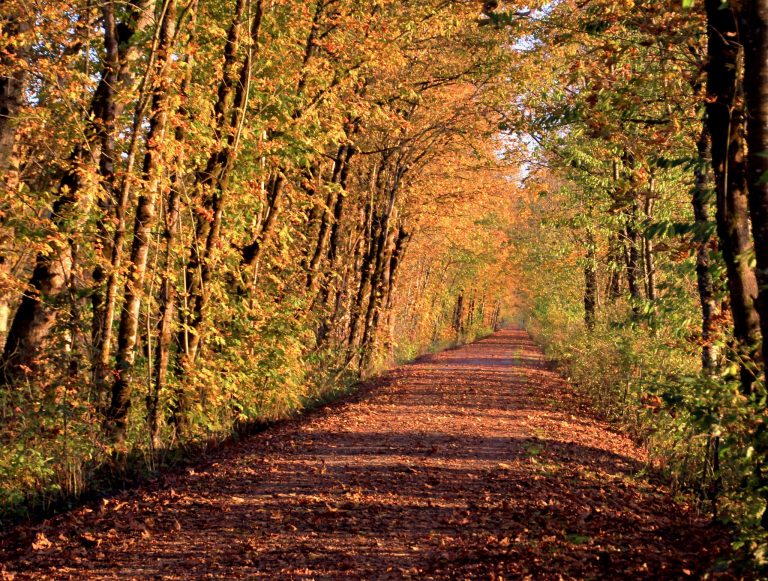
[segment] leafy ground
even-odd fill
[[[5,532],[0,547],[0,569],[6,577],[100,578],[125,577],[206,578],[480,578],[701,577],[728,550],[725,535],[643,473],[645,452],[592,416],[570,386],[546,367],[540,351],[523,331],[507,329],[472,345],[433,356],[397,369],[348,400],[319,410],[227,448],[204,465],[46,521]]]

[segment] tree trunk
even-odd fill
[[[463,322],[464,300],[463,292],[460,292],[457,296],[454,311],[452,324],[453,328],[456,333],[457,340],[460,340],[463,333]]]
[[[251,43],[237,76],[231,66],[225,66],[225,73],[220,84],[218,97],[215,109],[217,121],[216,132],[219,143],[209,158],[204,170],[197,175],[197,185],[203,192],[203,203],[209,215],[197,217],[195,240],[187,267],[188,294],[191,310],[188,320],[184,321],[184,341],[179,343],[184,347],[183,369],[193,365],[198,353],[203,335],[202,327],[206,317],[205,312],[210,294],[210,285],[214,269],[214,254],[219,242],[225,197],[238,148],[239,131],[245,119],[253,58],[258,47],[263,13],[261,0],[256,3],[255,12],[249,27],[249,38]],[[239,35],[233,31],[239,28],[239,21],[242,15],[242,0],[238,0],[237,13],[229,35],[235,45],[233,49],[228,42],[226,62],[235,59]],[[233,86],[235,90],[230,113],[226,111]]]
[[[7,223],[11,209],[8,203],[16,197],[19,183],[16,126],[20,109],[23,105],[27,69],[25,57],[27,42],[24,37],[30,28],[26,15],[16,14],[18,7],[8,4],[9,12],[4,11],[0,16],[0,26],[7,40],[13,39],[0,54],[0,68],[8,73],[0,76],[0,175],[2,179],[0,183],[0,353],[2,353],[6,340],[11,311],[11,304],[14,294],[11,287],[12,267],[12,255],[7,252],[13,250],[15,239],[15,230]]]
[[[93,318],[91,335],[95,357],[93,368],[93,376],[97,406],[102,407],[102,399],[108,379],[116,297],[118,284],[118,273],[122,259],[122,248],[125,236],[128,198],[128,180],[118,193],[115,177],[115,152],[114,125],[119,110],[115,98],[115,92],[119,81],[121,57],[119,45],[126,40],[119,37],[113,2],[104,2],[102,9],[105,43],[105,65],[102,116],[96,123],[98,136],[101,145],[100,172],[105,193],[100,205],[103,214],[97,225],[97,230],[102,242],[97,250],[103,263],[97,265],[93,272],[94,290],[92,296]],[[114,233],[110,236],[108,224],[112,220],[116,225]]]
[[[697,283],[702,315],[702,350],[701,357],[703,370],[708,373],[713,372],[717,364],[717,350],[713,343],[714,336],[716,331],[714,321],[718,311],[715,296],[715,291],[710,268],[709,248],[710,238],[706,234],[710,221],[708,204],[709,192],[709,180],[706,166],[710,163],[709,138],[707,132],[703,130],[697,142],[699,161],[695,170],[695,184],[692,199],[696,228],[696,263]]]
[[[643,251],[645,266],[646,294],[649,301],[655,301],[657,297],[656,284],[655,262],[653,240],[649,237],[643,234]],[[654,180],[651,177],[651,184],[645,200],[644,209],[646,221],[651,221],[653,217],[654,198],[653,187]]]
[[[744,0],[741,5],[741,31],[744,48],[744,88],[747,107],[747,131],[749,198],[757,266],[756,275],[759,291],[757,297],[757,307],[763,340],[762,346],[763,362],[768,362],[768,313],[768,0]]]
[[[726,266],[735,346],[741,366],[742,391],[750,393],[755,374],[753,362],[757,357],[757,348],[760,338],[760,323],[754,303],[757,292],[757,283],[754,272],[748,264],[748,257],[752,249],[747,209],[747,184],[745,155],[743,99],[739,92],[742,68],[737,21],[732,9],[718,0],[706,0],[708,22],[707,109],[707,125],[711,138],[711,152],[717,202],[716,221],[721,250]]]
[[[612,234],[609,239],[608,255],[607,260],[609,272],[606,294],[610,302],[613,303],[621,296],[621,283],[622,263],[623,259],[622,254],[622,245],[618,235]]]
[[[156,211],[161,188],[162,164],[170,102],[172,95],[168,66],[172,59],[172,46],[176,16],[176,0],[169,0],[164,16],[160,24],[160,39],[157,49],[156,73],[153,77],[154,90],[150,115],[150,126],[146,138],[147,147],[144,158],[143,171],[144,189],[138,200],[135,219],[129,271],[124,290],[125,300],[120,320],[116,358],[116,378],[112,388],[112,399],[107,414],[107,424],[113,439],[119,443],[125,440],[128,413],[131,401],[132,383],[141,306],[144,293],[144,286],[151,233],[156,220]]]
[[[757,306],[762,337],[762,362],[768,365],[768,0],[743,0],[740,6],[740,27],[744,49],[744,63],[745,67],[744,86],[747,108],[747,126],[749,205],[751,214],[757,266],[756,277],[758,285]],[[768,505],[768,497],[766,490],[766,469],[764,460],[755,469],[756,476],[762,486],[764,503]],[[764,425],[760,425],[755,436],[756,445],[763,458],[766,450]],[[763,528],[768,530],[768,506],[760,517]]]
[[[633,316],[638,317],[640,314],[640,303],[642,299],[640,288],[641,259],[639,245],[639,238],[637,228],[638,213],[637,200],[633,198],[630,204],[630,208],[625,228],[626,250],[626,271],[628,288],[632,305]]]
[[[285,178],[283,174],[279,172],[274,174],[269,181],[267,206],[267,214],[252,242],[245,246],[242,251],[241,268],[244,271],[251,269],[257,270],[265,247],[269,242],[275,229],[280,211],[280,205]],[[255,272],[252,278],[256,278],[258,272]]]
[[[365,246],[359,271],[360,279],[357,288],[356,299],[351,307],[350,321],[348,339],[348,344],[350,351],[354,349],[361,314],[366,293],[375,268],[375,260],[377,249],[376,245],[381,227],[380,216],[374,216],[375,212],[372,198],[367,201],[362,218],[364,223],[361,234]],[[388,159],[385,155],[378,165],[378,169],[370,180],[376,185],[372,186],[374,191],[379,191],[383,182],[385,171],[388,163]]]
[[[597,293],[597,276],[596,265],[595,242],[590,232],[586,244],[586,249],[587,253],[585,258],[584,269],[585,280],[584,309],[585,313],[584,318],[586,327],[589,332],[594,329],[596,317]]]
[[[344,196],[336,190],[336,186],[340,183],[340,177],[346,157],[346,153],[348,146],[342,144],[339,148],[335,158],[330,182],[330,188],[323,207],[321,211],[320,222],[316,238],[316,242],[314,250],[307,266],[307,278],[306,287],[311,293],[314,289],[321,260],[326,253],[327,238],[331,227],[331,209],[336,207],[337,199]]]
[[[109,167],[109,162],[100,160],[105,133],[110,126],[108,122],[114,113],[114,85],[117,79],[123,86],[131,86],[133,82],[131,71],[137,51],[136,40],[150,23],[151,12],[144,3],[129,10],[125,21],[115,28],[120,31],[119,40],[126,49],[116,77],[113,64],[106,62],[98,85],[91,101],[86,122],[87,129],[85,142],[77,145],[70,156],[67,168],[58,185],[59,196],[53,204],[50,222],[52,231],[62,235],[55,243],[56,249],[53,253],[38,254],[33,272],[28,285],[29,291],[24,295],[11,325],[0,365],[5,371],[0,381],[12,381],[25,369],[34,371],[36,359],[45,351],[45,342],[57,320],[59,312],[58,306],[67,287],[73,263],[72,248],[65,234],[73,217],[86,215],[85,208],[77,207],[82,201],[82,181],[79,173],[90,158],[94,155],[102,172]],[[107,18],[112,6],[104,6],[104,34],[107,59],[112,58],[115,29]]]
[[[182,147],[187,135],[190,116],[188,106],[189,92],[192,81],[194,58],[188,53],[184,58],[186,73],[180,89],[181,99],[174,139],[177,145],[177,152],[172,162],[173,174],[170,181],[171,189],[164,214],[163,248],[162,266],[163,270],[159,298],[159,312],[158,335],[153,383],[147,396],[147,420],[149,431],[149,441],[153,447],[157,446],[160,423],[160,397],[167,387],[178,293],[177,285],[173,275],[175,269],[174,258],[177,245],[182,193],[185,186],[183,182],[184,161]],[[187,40],[187,46],[193,43],[197,18],[197,0],[190,7],[190,34]],[[176,414],[180,406],[173,405],[171,417],[175,420],[180,417]],[[180,389],[176,396],[184,396]]]

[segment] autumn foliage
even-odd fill
[[[3,176],[0,204],[0,346],[4,346],[0,384],[0,496],[7,513],[77,495],[106,475],[153,468],[189,447],[228,436],[240,426],[284,417],[344,390],[361,375],[437,346],[469,340],[499,324],[508,293],[498,242],[504,240],[511,184],[504,180],[493,107],[507,56],[498,41],[502,33],[479,28],[480,5],[435,2],[210,0],[107,2],[3,3],[0,12],[3,48],[0,52],[0,166]]]

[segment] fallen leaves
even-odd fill
[[[488,340],[393,371],[397,381],[383,379],[365,388],[348,403],[331,406],[242,442],[210,463],[164,479],[162,483],[116,496],[61,516],[36,527],[23,527],[4,537],[0,557],[3,580],[18,570],[49,578],[89,578],[121,573],[128,577],[319,578],[477,578],[692,577],[701,576],[727,545],[727,536],[672,500],[665,490],[633,474],[644,467],[644,451],[587,414],[565,381],[545,369],[531,341],[519,331],[504,331]],[[520,363],[508,364],[510,352],[519,354]]]
[[[38,532],[35,537],[35,541],[31,545],[32,549],[36,551],[41,551],[49,549],[53,546],[53,543],[48,539],[44,533]]]

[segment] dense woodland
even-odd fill
[[[0,347],[0,499],[5,517],[48,506],[128,473],[148,471],[254,423],[278,419],[333,397],[389,364],[488,333],[504,321],[525,324],[562,369],[608,416],[645,441],[669,478],[739,530],[739,546],[762,561],[768,522],[768,443],[764,363],[768,354],[768,124],[768,2],[569,0],[517,4],[455,0],[167,0],[47,2],[7,0],[0,5]]]

